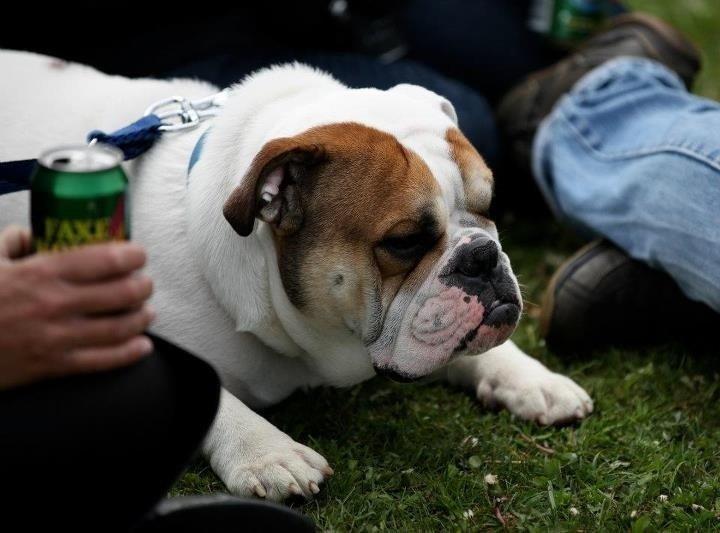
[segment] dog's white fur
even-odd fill
[[[386,92],[369,89],[352,93],[331,77],[301,65],[270,68],[246,78],[235,90],[221,116],[211,121],[215,143],[208,145],[186,184],[189,154],[206,125],[193,131],[165,135],[149,153],[125,166],[132,183],[133,239],[145,245],[150,255],[147,270],[156,283],[152,302],[159,312],[154,331],[211,362],[221,375],[224,387],[220,410],[203,449],[213,468],[234,494],[282,499],[293,493],[311,496],[331,472],[323,456],[295,441],[251,410],[275,404],[299,388],[327,385],[348,386],[375,375],[363,344],[349,335],[322,330],[322,325],[310,324],[290,305],[281,283],[268,226],[261,224],[249,238],[239,238],[222,216],[223,203],[264,143],[279,136],[291,136],[319,124],[355,121],[395,135],[402,143],[421,155],[435,176],[457,173],[446,149],[428,130],[428,121],[419,122],[413,117],[433,115],[439,131],[457,122],[451,105],[440,97],[419,87],[399,86]],[[102,74],[91,68],[29,53],[0,51],[0,125],[0,161],[36,157],[44,148],[81,141],[91,129],[113,130],[132,122],[152,102],[176,94],[195,99],[216,92],[216,87],[194,80],[134,80]],[[568,378],[552,372],[508,341],[484,354],[456,359],[435,375],[472,391],[486,405],[500,404],[522,418],[550,424],[583,418],[592,411],[592,402],[585,391]],[[0,196],[0,227],[12,222],[28,225],[28,193]],[[440,183],[447,205],[456,203],[457,191],[450,183]],[[288,108],[303,109],[293,120],[279,120]],[[321,105],[315,104],[318,93],[325,96]]]

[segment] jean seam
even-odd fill
[[[591,128],[590,124],[578,115],[563,110],[560,116],[565,123],[575,135],[584,147],[598,159],[606,161],[615,161],[627,159],[633,159],[644,156],[670,152],[682,155],[706,164],[720,173],[720,161],[712,159],[701,152],[683,147],[677,144],[667,143],[658,145],[648,148],[623,151],[610,154],[601,151],[597,148],[596,143],[591,142],[583,132],[578,128],[572,118],[583,121],[584,131],[597,138],[601,138]]]

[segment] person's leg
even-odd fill
[[[580,250],[561,265],[550,282],[543,301],[540,318],[540,330],[551,350],[567,355],[585,353],[611,345],[645,344],[679,339],[704,342],[703,333],[720,325],[720,315],[703,303],[690,300],[684,295],[671,275],[629,255],[620,247],[606,239],[594,242]],[[522,177],[526,172],[529,178],[534,141],[552,147],[563,140],[552,127],[543,130],[544,142],[540,142],[537,132],[543,122],[567,93],[571,93],[580,80],[612,59],[630,56],[656,61],[668,70],[677,74],[684,87],[690,86],[700,67],[700,54],[692,42],[664,21],[646,14],[635,13],[615,18],[606,29],[585,43],[578,51],[552,66],[534,73],[508,93],[499,107],[498,116],[501,131]],[[550,157],[547,166],[538,170],[537,175],[550,205],[557,206],[551,182],[556,176],[581,189],[594,179],[592,191],[612,192],[615,182],[632,189],[633,183],[641,196],[647,190],[655,190],[645,175],[629,162],[632,157],[619,157],[612,165],[601,152],[593,154],[599,159],[606,160],[607,167],[600,170],[587,166],[583,148],[565,154],[576,164],[568,165]],[[635,219],[634,208],[651,212],[659,206],[637,202],[637,190],[634,197],[623,192],[614,201],[632,202],[628,212],[619,216],[627,225],[644,224],[644,219]],[[596,204],[573,212],[575,222],[588,236],[604,234],[602,228],[593,228],[580,222],[587,208],[589,214],[607,209],[607,205]],[[603,124],[603,133],[612,139],[614,135],[622,136],[628,123],[621,118],[614,124]],[[641,131],[623,150],[652,140],[655,132]],[[645,112],[655,104],[662,106],[663,98],[655,100],[656,94],[646,100]],[[637,121],[640,129],[657,126],[644,121],[651,113]],[[523,187],[514,184],[514,190],[535,190],[534,180]],[[662,227],[656,226],[646,229],[662,239]],[[540,197],[528,205],[546,205]],[[683,92],[676,77],[673,90]],[[625,145],[628,139],[621,138],[618,143]],[[631,94],[633,87],[628,85],[624,87]],[[637,156],[649,155],[639,150]]]
[[[405,60],[386,65],[376,59],[361,55],[314,52],[269,51],[250,54],[228,54],[194,62],[166,74],[168,76],[191,76],[203,79],[222,87],[238,82],[246,75],[255,70],[274,64],[296,61],[303,62],[328,72],[344,83],[352,87],[371,87],[386,89],[401,83],[417,84],[448,98],[455,107],[461,130],[492,167],[498,156],[498,138],[491,108],[483,96],[462,83],[444,76],[431,68],[413,61]]]
[[[586,233],[605,236],[632,256],[669,273],[687,296],[720,311],[720,125],[720,104],[689,94],[677,75],[659,63],[639,58],[618,58],[599,67],[586,76],[562,99],[542,125],[535,139],[533,163],[535,177],[558,217]]]
[[[0,505],[5,523],[25,524],[23,530],[33,531],[45,524],[68,531],[123,531],[139,521],[166,493],[198,448],[215,415],[219,396],[219,379],[208,364],[160,339],[154,338],[156,351],[152,356],[130,367],[100,374],[79,376],[40,383],[3,392],[0,397]]]
[[[577,81],[593,69],[611,59],[623,56],[644,57],[658,61],[680,75],[686,85],[690,86],[700,67],[700,53],[682,33],[658,18],[642,13],[634,13],[614,18],[607,28],[586,42],[574,53],[550,67],[533,73],[506,95],[498,107],[497,118],[502,137],[501,144],[508,157],[509,168],[514,169],[498,181],[497,197],[507,203],[511,196],[514,207],[534,214],[546,207],[534,183],[530,163],[533,143],[541,121],[550,113],[557,102],[565,93],[569,92]]]
[[[528,27],[531,0],[446,0],[439,2],[435,0],[413,0],[404,3],[399,15],[400,28],[409,45],[410,57],[429,65],[446,75],[462,80],[492,101],[498,98],[523,76],[558,60],[562,52],[549,44],[548,40]]]

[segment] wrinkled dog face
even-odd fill
[[[281,278],[290,301],[310,320],[347,329],[364,341],[377,371],[406,381],[428,375],[457,355],[482,352],[505,341],[516,326],[522,308],[519,290],[506,255],[501,250],[495,225],[483,215],[489,206],[493,178],[482,159],[457,129],[447,128],[442,144],[458,175],[454,201],[449,202],[441,184],[421,156],[399,142],[393,135],[358,123],[338,123],[312,128],[298,135],[269,141],[256,157],[248,173],[226,203],[223,214],[241,236],[251,233],[256,216],[272,226]]]

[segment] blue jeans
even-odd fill
[[[587,235],[604,235],[634,257],[670,274],[689,298],[704,302],[720,313],[720,104],[688,93],[678,77],[659,63],[639,58],[620,58],[604,64],[583,77],[559,103],[542,125],[535,140],[533,152],[534,175],[556,216]]]

